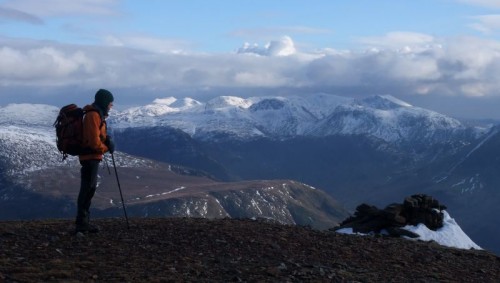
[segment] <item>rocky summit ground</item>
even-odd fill
[[[414,241],[399,238],[360,236],[340,234],[330,231],[317,231],[305,227],[287,226],[260,220],[253,220],[182,218],[131,219],[129,230],[124,219],[112,219],[94,220],[102,231],[97,234],[72,234],[72,220],[61,220],[0,222],[0,282],[236,282],[240,281],[247,282],[498,282],[500,278],[500,258],[486,251],[463,250],[444,247],[434,243]]]

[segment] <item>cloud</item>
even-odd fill
[[[2,63],[0,66],[0,84],[3,85],[60,85],[71,84],[82,75],[92,73],[94,64],[83,52],[78,51],[67,53],[53,47],[49,47],[35,48],[23,51],[14,49],[9,47],[2,47],[0,50],[0,56]]]
[[[358,41],[363,45],[372,47],[377,48],[388,49],[400,49],[419,46],[419,47],[424,46],[426,49],[428,45],[436,43],[435,38],[429,35],[420,33],[395,31],[396,32],[390,32],[383,36],[375,37],[369,37],[359,38]]]
[[[490,35],[496,32],[500,31],[500,14],[496,13],[500,10],[500,1],[496,0],[457,0],[455,1],[475,6],[490,8],[495,13],[473,16],[468,17],[474,22],[470,24],[469,23],[469,27],[486,35]]]
[[[15,21],[23,22],[31,24],[39,25],[44,24],[44,21],[38,17],[35,16],[31,14],[14,9],[0,7],[0,20]]]
[[[266,40],[273,39],[281,35],[286,34],[294,35],[305,34],[329,34],[333,31],[326,29],[322,29],[303,26],[289,26],[287,27],[271,27],[263,28],[245,29],[241,29],[235,30],[229,33],[230,36],[242,38],[262,39]]]
[[[241,54],[246,53],[255,54],[265,56],[287,56],[292,55],[296,53],[296,51],[293,40],[288,36],[283,36],[280,40],[276,41],[272,41],[268,43],[263,47],[260,47],[256,44],[250,45],[249,43],[245,43],[243,47],[239,48],[237,52]]]
[[[121,1],[117,0],[80,0],[76,1],[58,0],[46,0],[42,1],[36,0],[8,0],[3,3],[4,7],[17,10],[26,13],[40,17],[66,16],[79,15],[90,15],[105,16],[116,15],[116,10]]]
[[[179,54],[191,48],[191,43],[183,40],[179,40],[159,38],[149,36],[145,35],[135,35],[119,36],[109,35],[104,37],[103,42],[105,45],[119,47],[135,48],[152,52],[157,53],[175,53]]]
[[[273,41],[262,47],[246,45],[239,52],[210,54],[161,52],[127,47],[142,45],[120,38],[118,42],[107,46],[70,45],[53,42],[24,41],[0,38],[0,100],[12,94],[9,89],[24,87],[59,87],[65,91],[69,88],[85,88],[96,89],[101,87],[119,89],[130,97],[141,98],[147,92],[154,93],[156,97],[188,95],[241,95],[243,89],[255,95],[265,93],[265,89],[289,93],[322,92],[349,95],[391,94],[403,98],[413,96],[500,97],[500,42],[472,37],[440,39],[419,34],[415,37],[397,36],[390,34],[379,38],[395,39],[385,47],[371,48],[372,40],[366,50],[338,52],[334,50],[305,54],[294,47],[293,41],[289,36]]]
[[[456,1],[472,5],[487,7],[494,8],[500,8],[500,2],[497,0],[458,0]]]
[[[500,30],[500,14],[495,14],[497,15],[485,15],[472,17],[470,18],[477,21],[469,26],[482,33],[486,34],[490,34]]]

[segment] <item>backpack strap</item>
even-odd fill
[[[87,109],[89,110],[84,110],[84,115],[88,113],[89,112],[96,112],[98,113],[101,120],[100,127],[98,128],[102,129],[102,128],[105,124],[107,125],[105,120],[101,114],[101,112],[96,109]]]

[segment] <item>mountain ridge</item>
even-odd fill
[[[75,235],[71,233],[72,222],[67,220],[21,221],[0,222],[0,239],[4,246],[0,252],[0,280],[7,282],[76,281],[134,282],[143,281],[214,281],[223,282],[236,281],[283,282],[287,281],[342,282],[348,281],[367,282],[404,282],[408,281],[429,282],[495,282],[500,276],[500,258],[486,251],[476,250],[463,250],[441,246],[431,242],[412,241],[399,238],[346,235],[327,231],[321,231],[295,226],[277,224],[266,220],[232,219],[168,218],[130,219],[130,230],[122,219],[108,218],[94,220],[103,229],[99,234]]]
[[[110,124],[117,129],[158,125],[166,125],[180,129],[194,137],[199,137],[210,132],[225,133],[237,138],[245,139],[259,137],[278,138],[278,139],[309,135],[322,136],[336,134],[368,134],[390,142],[411,139],[411,130],[421,124],[422,129],[427,129],[421,137],[433,139],[430,133],[440,130],[450,133],[470,131],[471,138],[483,134],[486,130],[481,128],[465,126],[457,120],[435,112],[414,106],[388,95],[376,95],[361,100],[325,94],[318,94],[307,97],[295,96],[256,97],[244,98],[233,96],[217,97],[205,103],[198,102],[176,108],[170,107],[176,99],[169,97],[167,104],[155,103],[114,113],[110,118]],[[169,111],[161,110],[167,106]]]

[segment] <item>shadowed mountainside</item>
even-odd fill
[[[122,219],[106,218],[93,221],[103,229],[99,234],[72,234],[73,223],[68,220],[22,221],[0,222],[0,282],[37,282],[41,281],[60,282],[78,281],[119,282],[204,281],[214,282],[245,281],[276,282],[301,282],[305,281],[326,282],[356,281],[361,282],[494,282],[500,278],[500,258],[486,251],[464,250],[444,247],[434,243],[413,241],[397,238],[346,235],[327,231],[312,230],[304,227],[283,225],[262,220],[183,218],[165,218],[131,219],[130,230]]]
[[[119,177],[128,213],[132,217],[152,217],[265,218],[272,219],[284,224],[308,225],[314,228],[323,229],[331,228],[348,216],[348,212],[335,199],[324,192],[302,183],[291,180],[254,180],[235,182],[218,182],[201,171],[132,157],[128,164],[118,166]],[[78,165],[68,164],[62,166],[40,169],[32,171],[21,177],[0,178],[0,220],[15,220],[61,218],[70,218],[76,214],[75,202],[78,195],[80,179]],[[92,217],[115,217],[123,215],[121,198],[112,168],[106,168],[104,161],[98,179],[98,188],[92,202],[91,211]],[[127,157],[119,154],[121,163]]]

